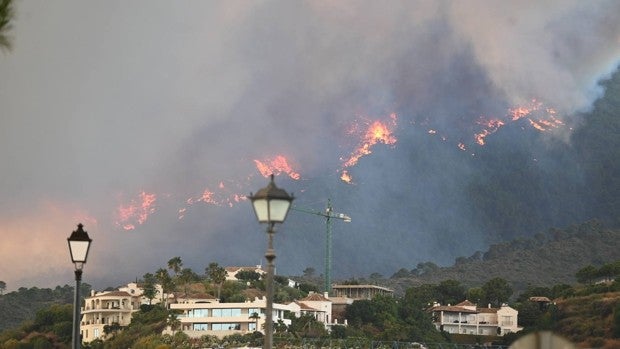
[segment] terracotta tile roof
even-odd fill
[[[123,291],[111,291],[103,294],[96,294],[95,297],[104,296],[123,297],[132,297],[132,295],[127,292]]]
[[[466,300],[462,302],[455,305],[456,306],[476,306],[476,305],[468,300]]]
[[[447,311],[452,312],[471,313],[477,313],[477,311],[475,310],[457,306],[436,306],[429,309],[427,310],[432,311]]]
[[[301,301],[328,301],[332,302],[330,300],[326,298],[322,295],[318,293],[311,293],[306,297],[300,300]]]
[[[318,310],[314,308],[309,306],[306,304],[302,302],[295,301],[295,303],[299,305],[301,310],[310,311],[318,311]]]

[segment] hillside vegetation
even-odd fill
[[[595,294],[558,299],[556,302],[558,311],[555,317],[556,322],[553,329],[574,343],[578,343],[583,347],[601,347],[604,345],[609,348],[620,348],[620,292],[607,292],[605,293]]]
[[[74,295],[74,287],[66,285],[60,286],[53,289],[33,287],[29,289],[21,287],[15,292],[11,292],[4,295],[0,296],[0,330],[2,330],[16,327],[25,321],[34,319],[37,311],[44,309],[53,305],[72,304]],[[91,287],[87,284],[82,284],[81,290],[82,294],[88,294]]]
[[[575,275],[578,270],[587,265],[597,266],[620,259],[620,230],[604,229],[596,220],[561,230],[552,228],[545,234],[536,234],[534,238],[522,238],[503,243],[491,245],[487,252],[477,252],[471,256],[457,258],[454,265],[449,267],[440,267],[430,262],[418,264],[416,268],[410,270],[401,269],[385,282],[390,287],[394,288],[397,293],[401,293],[409,287],[429,283],[437,283],[449,279],[457,280],[469,287],[478,286],[495,277],[501,277],[510,282],[516,291],[525,290],[528,285],[549,286],[560,284],[572,284],[576,282]]]
[[[469,179],[467,192],[470,214],[478,224],[479,231],[485,233],[489,241],[502,242],[521,236],[532,237],[536,232],[555,226],[564,226],[595,219],[610,227],[620,227],[620,136],[620,71],[616,71],[610,79],[602,82],[605,94],[593,104],[592,110],[577,116],[581,122],[571,134],[558,137],[549,137],[547,133],[521,132],[525,124],[514,123],[503,128],[487,139],[488,145],[476,155],[476,170]],[[464,235],[463,243],[468,239]]]

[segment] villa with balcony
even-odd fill
[[[466,300],[453,306],[449,305],[445,306],[435,303],[428,311],[432,314],[433,322],[437,329],[454,334],[484,335],[495,336],[502,336],[508,333],[519,332],[522,328],[517,323],[518,311],[503,303],[500,308],[484,307],[478,307],[470,301]]]
[[[91,292],[90,296],[85,297],[85,303],[81,310],[80,332],[82,336],[82,341],[86,343],[90,342],[96,339],[104,339],[104,327],[113,325],[126,326],[131,322],[132,314],[140,309],[140,305],[150,303],[159,303],[162,299],[162,294],[161,286],[157,285],[157,297],[153,300],[146,299],[143,295],[143,290],[135,283],[129,283],[126,287],[122,287],[115,291]]]
[[[206,335],[211,335],[220,338],[233,334],[243,334],[257,331],[264,332],[267,302],[265,297],[258,297],[250,301],[235,303],[222,303],[217,299],[209,295],[178,296],[174,302],[169,304],[169,309],[177,311],[178,326],[174,328],[169,326],[163,333],[172,334],[177,331],[181,331],[194,339]],[[290,317],[284,317],[287,313],[296,317],[304,315],[311,315],[328,330],[339,322],[331,322],[332,314],[331,300],[325,295],[311,292],[307,297],[287,304],[273,303],[273,323],[282,323],[287,326],[291,324]]]
[[[207,295],[193,295],[189,296],[176,298],[176,303],[169,304],[169,309],[177,311],[178,328],[168,327],[163,333],[172,334],[177,331],[181,331],[194,339],[205,335],[210,335],[222,338],[228,335],[239,333],[243,334],[261,330],[266,320],[266,298],[264,297],[240,303],[220,303],[218,299]],[[276,324],[280,321],[289,326],[292,321],[284,317],[285,312],[300,313],[300,306],[294,302],[289,304],[283,304],[273,303],[273,320]]]

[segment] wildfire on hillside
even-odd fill
[[[359,138],[358,144],[352,153],[346,158],[341,158],[342,164],[340,179],[349,184],[353,183],[352,177],[347,169],[356,165],[361,157],[371,154],[373,146],[378,143],[382,143],[388,145],[394,145],[397,141],[394,132],[397,122],[397,115],[393,113],[385,120],[377,120],[365,122],[366,127],[360,128],[359,124],[353,124],[348,133]]]
[[[477,123],[484,128],[474,135],[475,142],[480,145],[485,145],[485,139],[488,135],[492,134],[509,122],[514,122],[524,118],[527,119],[531,126],[540,131],[546,131],[553,128],[557,128],[565,124],[557,118],[555,109],[543,107],[543,103],[533,99],[528,105],[516,107],[508,110],[507,114],[503,119],[495,118],[489,119],[481,117]]]
[[[137,198],[130,200],[130,202],[126,204],[122,204],[117,207],[116,214],[117,216],[116,225],[121,227],[125,230],[134,230],[136,226],[145,223],[149,216],[156,211],[154,205],[157,199],[156,194],[142,191]]]

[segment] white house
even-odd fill
[[[132,314],[140,309],[140,305],[150,303],[158,303],[162,301],[164,295],[160,285],[155,285],[157,291],[156,296],[152,301],[143,296],[143,290],[135,283],[129,283],[129,284],[114,291],[91,292],[90,296],[85,297],[84,307],[81,308],[81,313],[80,332],[82,336],[82,341],[87,343],[99,338],[103,339],[104,335],[104,326],[117,324],[120,326],[127,326],[131,321]]]
[[[212,297],[191,296],[184,298],[178,298],[176,303],[169,304],[170,310],[177,310],[180,314],[176,316],[179,321],[179,327],[174,329],[169,326],[163,333],[171,334],[177,331],[182,331],[192,338],[196,338],[206,335],[212,335],[220,338],[235,333],[245,333],[257,331],[261,331],[266,319],[266,298],[264,297],[240,303],[220,303],[218,299]],[[284,318],[285,312],[300,313],[300,308],[296,303],[284,304],[273,303],[273,320],[276,324],[280,321],[289,326],[292,321]]]
[[[435,303],[428,311],[432,313],[433,322],[437,329],[456,334],[487,335],[498,335],[502,336],[508,333],[517,332],[523,329],[517,325],[518,311],[504,304],[499,308],[485,307],[479,308],[470,301],[466,300],[454,306],[449,305],[445,306]]]

